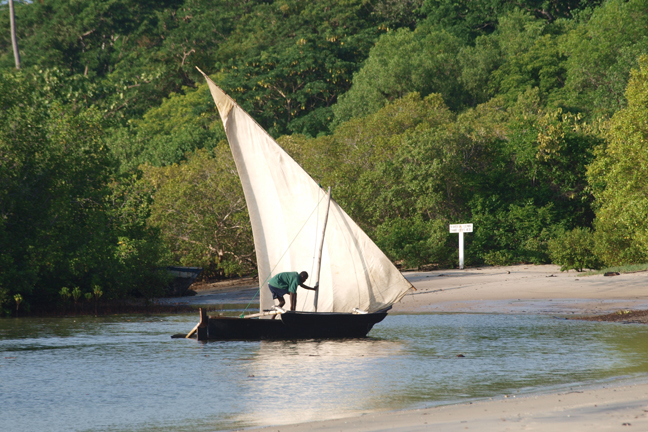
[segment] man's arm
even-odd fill
[[[290,295],[291,309],[289,310],[294,311],[296,308],[297,296],[297,292],[292,293],[291,291]],[[300,283],[299,286],[308,290],[317,290],[319,286],[319,282],[318,281],[314,287],[310,287]]]
[[[305,289],[310,290],[317,290],[319,286],[319,282],[317,282],[314,287],[310,287],[304,284],[300,283],[299,286]]]

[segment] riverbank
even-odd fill
[[[400,302],[394,305],[392,313],[427,313],[434,312],[463,313],[548,314],[608,321],[648,322],[648,293],[646,289],[648,278],[648,271],[621,274],[616,276],[586,275],[574,271],[560,272],[559,267],[554,265],[517,265],[513,266],[469,268],[462,270],[411,271],[402,273],[417,288],[408,293]],[[253,310],[258,307],[258,282],[256,278],[247,277],[209,283],[193,284],[191,289],[196,292],[195,296],[159,298],[147,303],[142,300],[138,301],[109,303],[99,302],[98,315],[184,313],[195,311],[199,307],[204,307],[211,311],[217,311],[228,305],[236,305]],[[95,315],[93,303],[82,303],[76,310],[71,304],[65,309],[55,309],[45,312],[22,313],[21,316],[58,316]]]
[[[559,267],[551,265],[541,266],[521,265],[424,272],[409,272],[404,275],[417,289],[394,306],[392,313],[463,313],[544,314],[612,321],[645,322],[645,312],[648,307],[648,271],[610,276],[597,275],[585,276],[574,271],[560,272]],[[623,379],[592,387],[574,387],[548,394],[506,395],[487,400],[408,411],[369,413],[358,417],[264,428],[260,431],[348,431],[363,432],[393,430],[409,432],[435,430],[441,432],[476,430],[483,432],[516,431],[543,431],[568,430],[578,432],[630,430],[648,430],[648,382],[631,383]],[[639,309],[644,312],[625,312]]]
[[[586,276],[575,271],[563,272],[555,265],[519,265],[515,266],[474,268],[462,270],[453,270],[426,272],[409,272],[404,275],[418,289],[408,294],[393,307],[393,312],[413,313],[442,312],[550,314],[570,316],[582,316],[603,315],[626,310],[647,310],[648,304],[648,272],[629,273],[613,276],[596,275]]]
[[[595,275],[586,276],[575,271],[561,272],[558,265],[517,265],[513,266],[490,267],[403,273],[416,289],[411,291],[399,302],[394,305],[391,313],[484,313],[561,315],[567,317],[601,317],[621,311],[648,310],[648,272],[644,271],[613,276]],[[258,282],[251,278],[202,285],[196,289],[197,295],[190,297],[169,298],[159,299],[156,304],[172,306],[205,306],[225,304],[247,304],[258,301],[257,292]]]
[[[557,431],[584,432],[630,430],[648,430],[648,382],[632,383],[620,381],[591,388],[574,388],[549,394],[520,395],[503,395],[497,398],[416,410],[376,413],[371,413],[358,417],[264,428],[256,430],[271,432],[322,431],[369,432],[390,430],[414,432],[421,431],[456,432],[470,430],[483,432],[526,431],[552,432]]]
[[[647,272],[608,277],[559,272],[556,266],[513,266],[405,273],[418,289],[408,294],[366,340],[251,343],[198,343],[184,339],[170,339],[169,334],[188,332],[198,320],[198,313],[146,316],[1,320],[0,379],[4,384],[0,422],[13,431],[68,431],[71,417],[79,430],[181,430],[212,431],[277,424],[281,427],[267,427],[265,431],[383,431],[441,431],[570,430],[581,431],[646,429],[644,409],[648,411],[648,326],[607,324],[564,320],[595,311],[600,314],[646,308]],[[258,289],[254,280],[203,287],[196,296],[159,300],[167,307],[231,311],[253,310]],[[187,371],[200,371],[200,380],[187,386]],[[288,405],[277,394],[292,395]],[[202,406],[201,416],[194,416],[195,406]],[[213,399],[211,405],[202,403],[206,395]]]

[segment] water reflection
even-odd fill
[[[363,410],[375,409],[375,402],[370,401],[376,390],[375,385],[384,373],[381,362],[387,358],[400,356],[404,349],[404,344],[399,341],[377,340],[347,340],[343,341],[275,342],[261,342],[246,367],[249,378],[239,389],[245,402],[239,419],[246,423],[276,424],[307,421],[330,417],[339,417]]]
[[[132,317],[0,320],[0,424],[3,430],[20,431],[166,431],[208,431],[333,418],[377,410],[403,409],[508,393],[542,390],[550,387],[648,373],[648,327],[558,320],[548,317],[498,315],[435,315],[391,315],[370,333],[371,338],[363,340],[278,342],[220,342],[198,343],[194,340],[170,339],[171,334],[185,332],[195,324],[195,315]]]

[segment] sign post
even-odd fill
[[[459,233],[459,268],[462,269],[464,268],[464,247],[463,232],[473,232],[473,224],[451,224],[449,227],[449,233]]]

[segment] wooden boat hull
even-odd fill
[[[276,319],[247,319],[232,317],[210,317],[202,328],[198,328],[198,340],[282,340],[364,338],[377,322],[378,323],[384,319],[389,308],[375,313],[363,314],[338,313],[300,312],[286,312]]]

